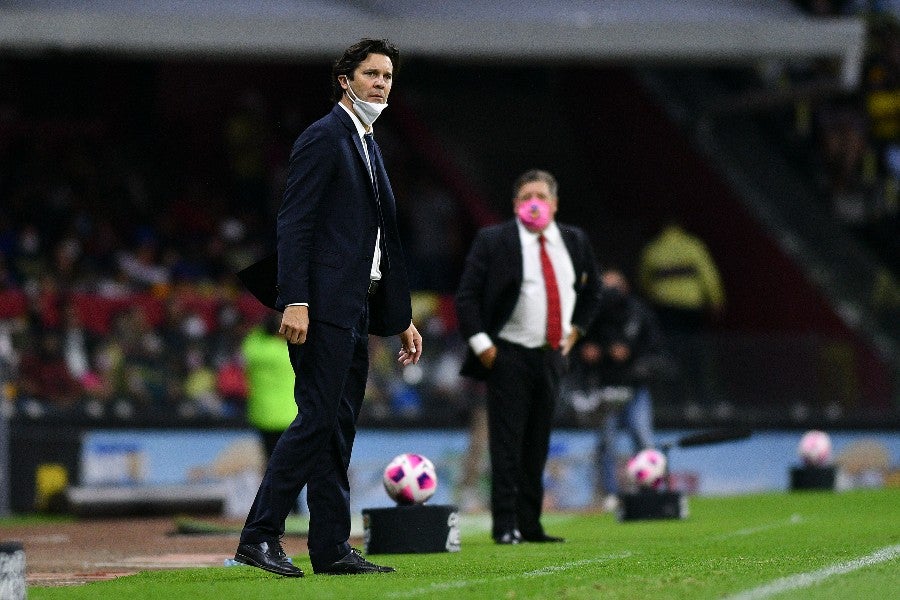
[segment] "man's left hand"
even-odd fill
[[[414,324],[411,322],[409,328],[399,335],[401,343],[401,349],[398,355],[398,362],[405,366],[411,364],[418,364],[422,353],[422,347],[423,341],[421,336]]]
[[[574,326],[566,338],[563,342],[560,349],[563,356],[567,356],[572,349],[580,338],[580,333]]]

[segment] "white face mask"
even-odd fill
[[[361,100],[355,93],[350,86],[348,81],[347,93],[351,100],[356,113],[360,120],[366,127],[370,127],[380,115],[383,110],[388,106],[387,103],[374,103]]]

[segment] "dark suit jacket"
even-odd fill
[[[340,106],[335,105],[330,113],[307,128],[293,145],[284,196],[277,220],[277,257],[270,256],[240,273],[241,279],[262,302],[280,311],[289,303],[307,302],[310,307],[310,318],[348,329],[356,324],[366,301],[378,219],[375,190],[368,172],[362,143],[351,118]],[[384,222],[383,234],[382,278],[377,292],[370,300],[370,333],[384,336],[397,334],[407,329],[411,321],[411,301],[403,254],[397,228],[395,200],[377,144],[373,159]]]
[[[519,295],[522,282],[522,252],[516,220],[511,220],[481,229],[476,236],[469,253],[456,297],[456,305],[460,330],[465,341],[478,332],[485,332],[494,340],[512,314]],[[579,228],[557,223],[573,266],[576,276],[575,286],[576,300],[572,323],[584,331],[588,330],[600,305],[602,289],[592,248],[587,235]],[[480,379],[486,378],[488,372],[470,349],[461,371],[463,375]]]

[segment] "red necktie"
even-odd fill
[[[555,350],[559,348],[562,335],[560,300],[558,287],[554,269],[549,256],[545,248],[545,236],[539,235],[541,267],[546,291],[547,307],[546,338],[550,347]]]

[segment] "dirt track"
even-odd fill
[[[170,517],[159,518],[86,520],[70,523],[5,527],[0,532],[0,540],[23,542],[26,555],[26,573],[28,586],[71,585],[117,577],[147,570],[204,566],[221,566],[225,560],[232,557],[238,540],[237,534],[217,535],[174,535],[174,520]],[[305,537],[285,537],[282,544],[289,555],[301,554],[307,551]]]

